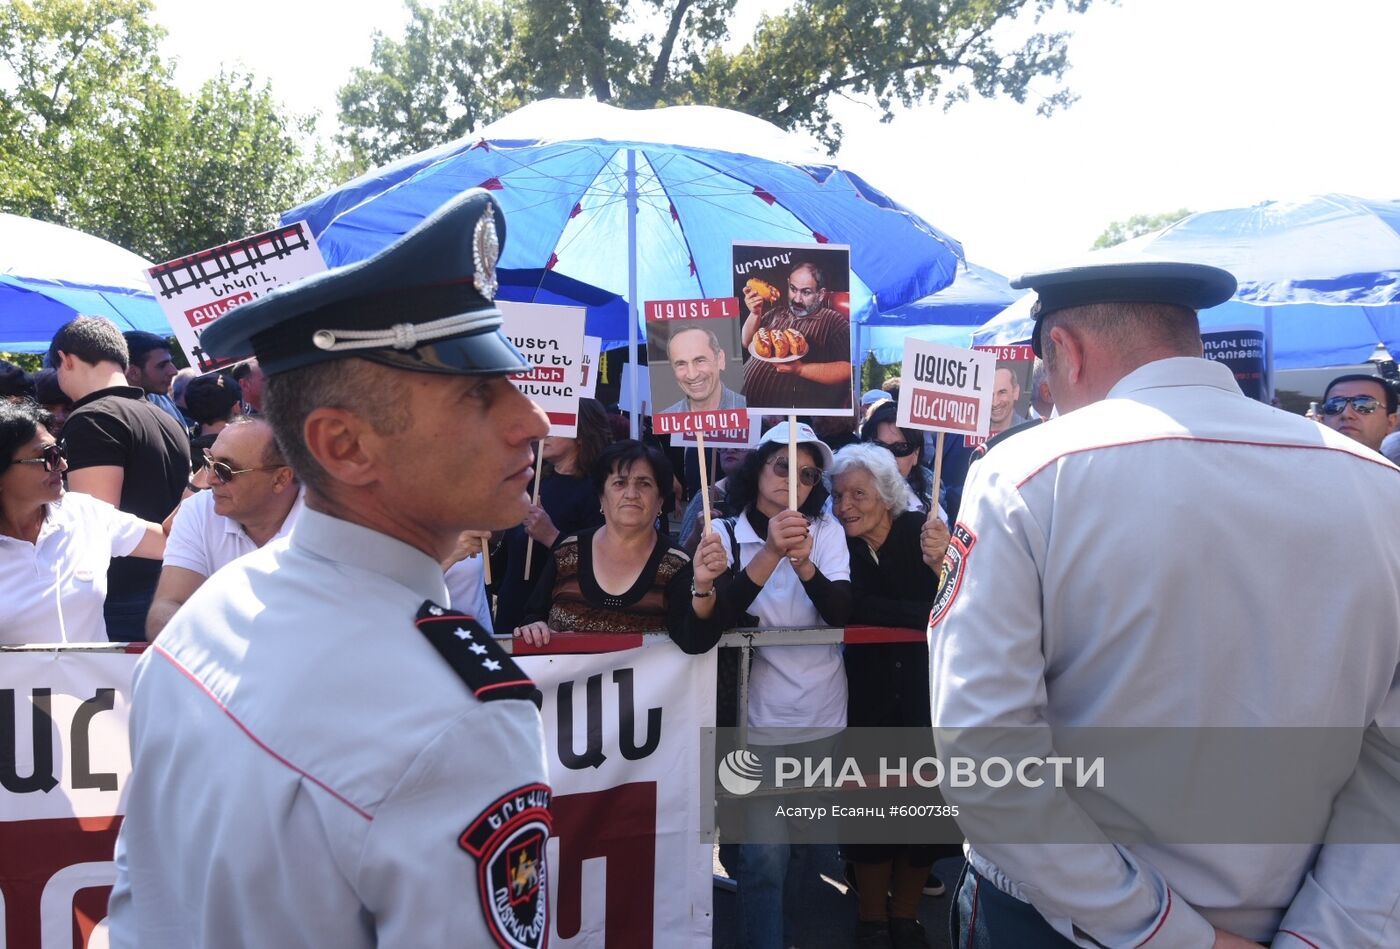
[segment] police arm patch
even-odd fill
[[[549,931],[546,860],[546,844],[552,828],[549,810],[550,788],[543,784],[530,784],[504,795],[485,809],[459,836],[459,846],[477,860],[479,898],[486,923],[496,945],[505,949],[537,949],[547,944]]]
[[[967,557],[977,540],[976,535],[967,528],[963,523],[959,522],[953,528],[944,560],[939,592],[934,602],[929,621],[930,628],[939,624],[946,616],[958,593],[965,571]]]

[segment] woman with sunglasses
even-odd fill
[[[824,508],[828,495],[823,472],[831,465],[832,452],[805,423],[796,426],[797,471],[790,470],[788,457],[789,423],[784,421],[766,433],[739,471],[729,478],[729,500],[739,515],[712,523],[718,540],[705,539],[697,550],[696,589],[704,596],[712,572],[703,561],[718,546],[731,569],[714,583],[715,611],[721,628],[748,625],[767,627],[844,626],[850,614],[849,559],[843,529]],[[847,685],[840,647],[836,645],[764,646],[754,652],[749,680],[747,725],[749,745],[769,767],[775,754],[819,758],[832,753],[846,721]],[[760,949],[793,945],[794,922],[784,910],[784,887],[791,857],[802,856],[809,865],[821,858],[814,846],[744,843],[739,846],[738,886],[742,944]],[[749,818],[772,822],[773,807],[747,809]],[[797,478],[797,510],[788,510],[789,478]],[[771,836],[778,828],[764,826],[749,834]]]
[[[909,509],[926,512],[932,507],[932,472],[923,464],[922,451],[924,444],[922,432],[897,427],[897,402],[887,401],[877,405],[861,426],[860,442],[879,445],[889,451],[894,457],[901,476],[905,481],[909,498]]]
[[[84,494],[65,492],[63,479],[66,463],[63,451],[46,427],[47,413],[33,403],[0,402],[0,592],[0,643],[17,644],[44,642],[104,642],[108,640],[103,614],[109,563],[112,557],[129,556],[160,559],[166,546],[162,527],[119,510],[107,503]]]

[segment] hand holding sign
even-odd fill
[[[929,515],[921,531],[920,540],[922,558],[925,564],[936,573],[941,573],[944,557],[950,541],[950,534],[947,525],[937,512],[933,511]]]

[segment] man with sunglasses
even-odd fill
[[[1395,430],[1397,421],[1397,397],[1395,391],[1380,377],[1357,373],[1341,375],[1330,382],[1319,406],[1319,414],[1323,424],[1357,441],[1376,452],[1380,452],[1382,442],[1389,433]]]
[[[290,533],[300,507],[300,486],[277,446],[271,426],[261,417],[237,416],[221,430],[204,456],[209,489],[197,492],[182,503],[175,516],[154,601],[147,618],[146,637],[151,642],[199,587],[216,571],[236,559]]]
[[[1236,279],[1216,267],[1162,261],[1126,261],[1027,275],[1011,285],[1036,291],[1032,347],[1046,364],[1059,416],[1005,441],[971,469],[930,622],[931,694],[936,745],[941,758],[1002,756],[1018,768],[1053,755],[1101,756],[1104,780],[1086,785],[1041,771],[1001,784],[944,785],[971,848],[955,900],[956,945],[980,949],[1088,946],[1221,949],[1269,944],[1278,949],[1395,945],[1400,918],[1400,543],[1400,471],[1352,439],[1244,396],[1227,366],[1204,358],[1197,313],[1233,297]]]
[[[306,496],[291,532],[222,568],[196,591],[137,664],[130,722],[132,763],[108,917],[113,949],[333,946],[342,949],[426,946],[540,947],[550,935],[546,845],[552,825],[538,690],[477,621],[449,604],[442,567],[465,529],[499,530],[524,520],[533,476],[531,444],[548,433],[548,419],[507,378],[529,366],[506,336],[493,297],[505,219],[489,193],[477,188],[453,198],[402,238],[365,260],[287,284],[232,311],[203,331],[203,347],[220,358],[256,356],[267,379],[262,411]],[[214,459],[224,488],[278,476],[255,453]]]

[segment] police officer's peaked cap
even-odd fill
[[[1041,325],[1046,315],[1065,308],[1104,303],[1153,303],[1177,305],[1195,310],[1207,309],[1229,300],[1236,293],[1237,283],[1233,275],[1222,269],[1202,264],[1162,261],[1130,261],[1090,265],[1023,275],[1010,283],[1013,288],[1035,290],[1038,298],[1032,310],[1034,325],[1032,344],[1036,356],[1041,356]]]
[[[526,370],[527,362],[501,331],[501,312],[495,307],[496,262],[505,238],[504,214],[486,190],[472,189],[451,200],[393,244],[366,260],[313,275],[286,285],[239,307],[212,324],[201,336],[201,345],[216,358],[244,358],[255,354],[264,373],[272,375],[335,359],[358,357],[406,370],[447,374],[494,374]]]

